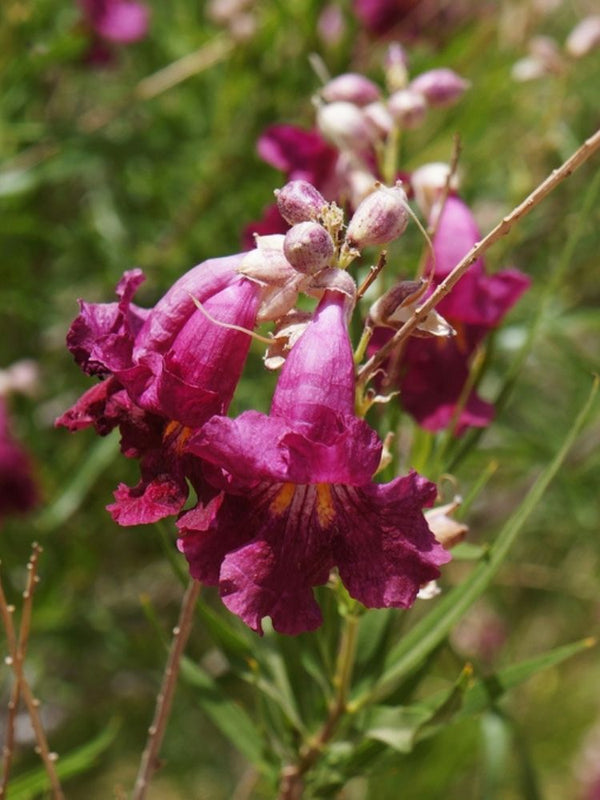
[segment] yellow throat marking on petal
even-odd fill
[[[173,448],[176,454],[180,456],[183,454],[186,444],[193,431],[192,429],[174,420],[170,420],[165,426],[163,433],[163,443],[170,439]]]
[[[277,515],[281,515],[287,510],[291,503],[295,492],[296,487],[295,484],[289,482],[282,485],[282,486],[272,501],[270,507],[271,512]]]
[[[316,485],[316,510],[319,523],[322,528],[329,527],[335,516],[335,511],[332,499],[331,489],[329,484],[322,483]]]

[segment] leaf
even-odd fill
[[[99,756],[111,745],[121,724],[114,718],[97,737],[68,754],[60,757],[56,764],[56,769],[58,776],[61,781],[82,773],[97,766]],[[12,800],[29,800],[49,789],[50,785],[47,773],[43,767],[38,768],[11,780],[8,794]]]
[[[356,698],[350,703],[350,708],[354,710],[385,697],[390,694],[406,675],[419,665],[428,654],[442,642],[453,626],[489,585],[501,566],[517,536],[542,497],[549,484],[558,471],[585,422],[598,390],[599,379],[595,378],[588,398],[574,422],[561,447],[551,462],[539,476],[523,502],[504,525],[485,558],[476,566],[464,582],[445,595],[428,614],[415,625],[389,654],[384,672],[371,691]]]
[[[267,775],[271,773],[271,768],[264,756],[263,738],[260,732],[244,709],[224,694],[215,680],[189,658],[184,656],[181,665],[181,677],[197,689],[196,696],[200,705],[215,725],[236,747],[243,754],[247,760]]]
[[[454,686],[449,690],[437,694],[423,702],[403,707],[379,706],[372,709],[368,715],[368,729],[364,732],[365,737],[383,742],[399,752],[406,753],[411,751],[428,724],[434,725],[436,729],[450,721],[461,706],[464,695],[472,679],[472,668],[468,664],[461,673]]]

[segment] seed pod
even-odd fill
[[[284,240],[283,248],[285,256],[291,265],[300,272],[312,274],[331,264],[335,251],[335,245],[328,231],[322,226],[315,222],[302,222],[293,226],[287,233]]]
[[[279,212],[284,219],[292,225],[302,222],[316,219],[327,204],[320,192],[308,182],[303,180],[295,180],[289,182],[281,189],[275,191],[276,200]]]
[[[374,83],[363,75],[356,73],[345,73],[333,79],[326,84],[321,91],[321,95],[326,102],[331,102],[344,101],[360,106],[366,105],[379,99],[380,95],[379,87]]]
[[[407,198],[406,194],[399,184],[393,187],[380,186],[361,202],[349,223],[346,235],[346,242],[349,247],[361,249],[366,246],[386,244],[394,240],[402,234],[408,224]]]
[[[392,117],[402,128],[414,128],[419,126],[424,120],[427,110],[427,102],[425,98],[422,94],[411,89],[403,89],[393,93],[388,100],[388,109]]]
[[[445,106],[450,105],[460,98],[466,89],[470,87],[470,82],[462,78],[452,70],[445,68],[440,68],[424,72],[412,81],[409,88],[423,95],[431,106]]]

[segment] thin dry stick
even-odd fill
[[[375,265],[371,266],[367,275],[357,291],[356,298],[357,302],[366,292],[383,269],[384,269],[387,262],[387,251],[382,250],[379,255],[378,261]]]
[[[80,129],[86,133],[91,133],[103,127],[119,115],[121,111],[130,106],[132,102],[149,100],[159,95],[226,58],[234,50],[234,43],[223,36],[212,40],[195,51],[184,56],[138,82],[132,91],[112,106],[107,108],[95,108],[85,113],[80,120],[79,125]]]
[[[366,362],[359,372],[357,380],[359,385],[365,385],[388,356],[400,343],[406,339],[427,315],[454,286],[475,260],[481,256],[489,247],[509,232],[513,225],[535,208],[540,202],[600,148],[600,129],[577,149],[574,154],[558,168],[553,171],[531,194],[480,241],[474,245],[467,254],[421,306],[417,308],[412,316],[380,350]]]
[[[36,749],[40,756],[49,779],[52,793],[54,800],[64,800],[64,796],[56,770],[55,765],[57,754],[50,751],[39,713],[40,702],[34,695],[24,675],[22,662],[19,657],[19,650],[12,615],[15,609],[7,604],[2,584],[0,579],[0,610],[7,636],[7,640],[9,647],[9,656],[6,661],[12,668],[28,711],[37,744]],[[30,597],[36,582],[34,574],[30,585],[29,581],[27,587],[31,586]],[[26,617],[30,617],[30,611],[25,611]],[[28,632],[28,623],[26,618],[27,627],[24,631]],[[34,567],[29,571],[34,572]],[[29,602],[27,596],[25,601]]]
[[[16,646],[17,658],[22,666],[25,659],[32,614],[34,589],[39,579],[37,575],[37,566],[42,549],[37,543],[33,543],[31,556],[27,566],[28,570],[28,575],[26,588],[23,594],[24,598],[18,642]],[[0,800],[6,796],[11,769],[14,749],[14,728],[17,710],[20,697],[20,683],[15,680],[8,705],[8,711],[3,752],[3,764],[2,781],[0,785]],[[9,614],[14,607],[8,606]]]
[[[151,725],[148,730],[149,735],[140,765],[133,793],[132,800],[144,800],[153,774],[158,766],[158,755],[163,739],[171,709],[178,676],[181,659],[191,631],[195,606],[201,589],[201,583],[195,580],[190,580],[182,602],[179,618],[177,625],[173,630],[173,637],[160,691],[157,697],[154,717]]]

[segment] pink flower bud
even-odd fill
[[[361,249],[365,246],[387,244],[401,235],[405,229],[408,221],[407,198],[406,194],[400,186],[391,187],[381,186],[371,193],[360,203],[349,224],[346,235],[346,241],[349,247]]]
[[[284,240],[283,249],[285,256],[291,265],[300,272],[313,274],[331,264],[335,251],[335,245],[328,231],[322,226],[315,222],[301,222],[290,229],[287,233]]]
[[[394,92],[388,99],[388,110],[395,121],[403,128],[414,128],[419,126],[424,120],[427,110],[427,102],[423,94],[408,88]]]
[[[470,83],[448,68],[439,68],[422,73],[409,84],[411,89],[424,95],[431,106],[443,106],[450,105],[459,99],[466,89],[470,87]]]
[[[411,176],[411,183],[417,205],[425,217],[429,220],[432,209],[443,195],[450,171],[450,165],[442,162],[432,162],[416,169]],[[450,179],[449,190],[456,191],[459,187],[459,182],[455,173]]]
[[[363,108],[363,114],[365,119],[372,129],[375,138],[385,138],[391,133],[394,127],[394,121],[390,113],[386,107],[382,102],[378,101],[369,104]]]
[[[373,138],[371,129],[360,109],[351,102],[339,101],[321,106],[317,112],[317,125],[323,136],[340,150],[360,151],[369,147]]]
[[[379,87],[369,79],[362,75],[357,73],[345,73],[333,79],[326,84],[321,91],[321,95],[325,101],[330,103],[340,101],[348,102],[360,106],[366,105],[379,99],[380,95]]]
[[[569,34],[565,43],[565,48],[568,54],[576,59],[584,56],[600,46],[600,15],[593,15],[585,18],[578,23]]]
[[[283,218],[292,225],[302,222],[316,219],[327,204],[320,192],[312,184],[303,180],[289,181],[282,189],[275,191],[278,210]]]

